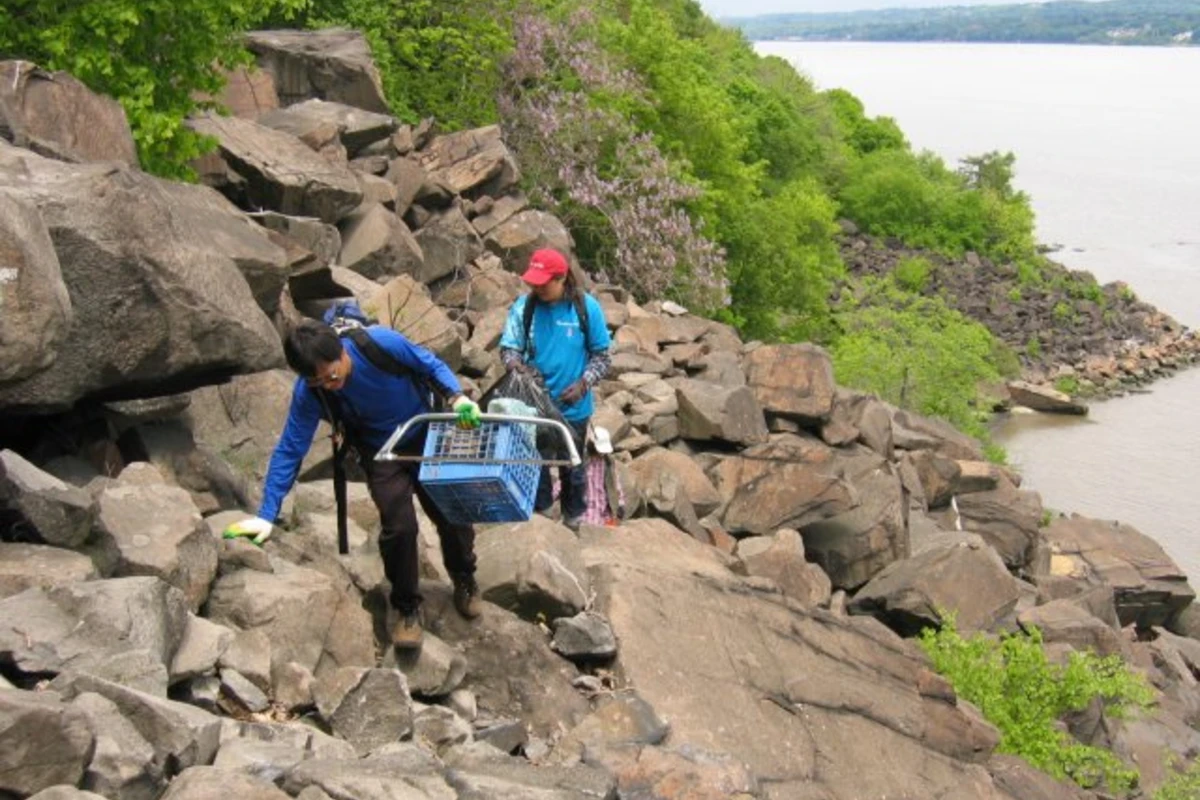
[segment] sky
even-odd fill
[[[762,14],[843,11],[886,8],[927,8],[932,7],[1013,4],[1027,0],[697,0],[705,12],[711,17],[742,17]]]

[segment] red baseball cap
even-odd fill
[[[554,278],[568,274],[568,265],[565,257],[558,250],[548,249],[542,249],[534,252],[530,257],[529,266],[522,276],[523,280],[530,285],[539,286],[546,284]]]

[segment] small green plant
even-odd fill
[[[1152,795],[1152,800],[1195,800],[1200,797],[1200,762],[1194,762],[1184,770],[1176,772],[1161,785]]]
[[[1052,313],[1055,320],[1060,323],[1066,323],[1073,322],[1075,318],[1075,312],[1073,306],[1069,303],[1065,301],[1059,301],[1053,308]]]
[[[1020,286],[1039,285],[1044,282],[1044,277],[1038,264],[1031,260],[1023,260],[1016,263],[1017,268],[1018,280]]]
[[[1140,675],[1132,673],[1119,656],[1099,657],[1092,653],[1072,652],[1065,666],[1049,663],[1043,650],[1041,633],[1035,627],[1028,635],[1001,633],[998,639],[979,634],[967,639],[957,633],[953,613],[946,613],[941,628],[923,630],[918,641],[938,672],[947,677],[959,695],[973,703],[1002,732],[998,751],[1018,755],[1054,777],[1071,779],[1084,788],[1106,786],[1110,791],[1127,792],[1136,785],[1138,775],[1108,750],[1082,744],[1055,726],[1062,714],[1081,709],[1099,697],[1110,716],[1120,716],[1133,707],[1146,707],[1153,699],[1153,690]]]
[[[1008,290],[1007,295],[1008,298],[1011,302],[1018,303],[1022,300],[1022,291],[1020,286],[1014,286]]]
[[[1080,390],[1080,386],[1079,379],[1073,375],[1063,375],[1056,379],[1054,383],[1054,388],[1058,391],[1071,396],[1077,395]]]
[[[1136,302],[1138,298],[1136,294],[1131,287],[1123,283],[1119,285],[1117,292],[1119,299],[1128,303]]]
[[[1006,450],[1003,446],[991,441],[985,441],[983,444],[983,455],[988,462],[999,465],[1003,465],[1007,464],[1008,455]]]
[[[902,258],[894,268],[893,275],[897,283],[903,288],[914,293],[920,294],[924,291],[928,284],[932,266],[928,260],[918,257]]]
[[[1044,508],[1040,517],[1038,524],[1039,528],[1044,528],[1049,526],[1056,516],[1056,512],[1052,509]]]
[[[1039,358],[1042,353],[1042,348],[1040,340],[1038,336],[1035,333],[1027,342],[1025,348],[1026,355],[1034,359]]]

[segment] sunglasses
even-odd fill
[[[335,367],[324,374],[318,374],[305,380],[308,386],[314,388],[323,388],[336,383],[340,380],[340,374]]]

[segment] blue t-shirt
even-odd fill
[[[589,331],[585,340],[574,302],[566,298],[551,304],[537,303],[529,333],[534,343],[535,356],[531,362],[543,375],[552,398],[567,421],[580,422],[590,418],[594,410],[593,392],[589,391],[578,403],[565,405],[558,398],[566,388],[581,378],[591,354],[606,351],[611,343],[602,308],[594,297],[585,294]],[[516,300],[510,308],[500,343],[501,347],[526,353],[523,319],[525,305],[531,296],[525,295]]]
[[[430,410],[426,393],[410,377],[395,375],[372,364],[350,338],[342,338],[342,344],[354,365],[343,388],[332,393],[337,399],[341,410],[358,441],[375,450],[379,449],[396,428],[416,415]],[[282,502],[294,483],[304,458],[310,448],[322,415],[322,405],[315,391],[301,378],[297,378],[286,423],[270,460],[258,516],[272,522],[277,518]],[[461,390],[459,382],[447,365],[426,349],[412,343],[399,333],[386,327],[372,326],[367,332],[378,346],[408,368],[448,394],[459,394]]]

